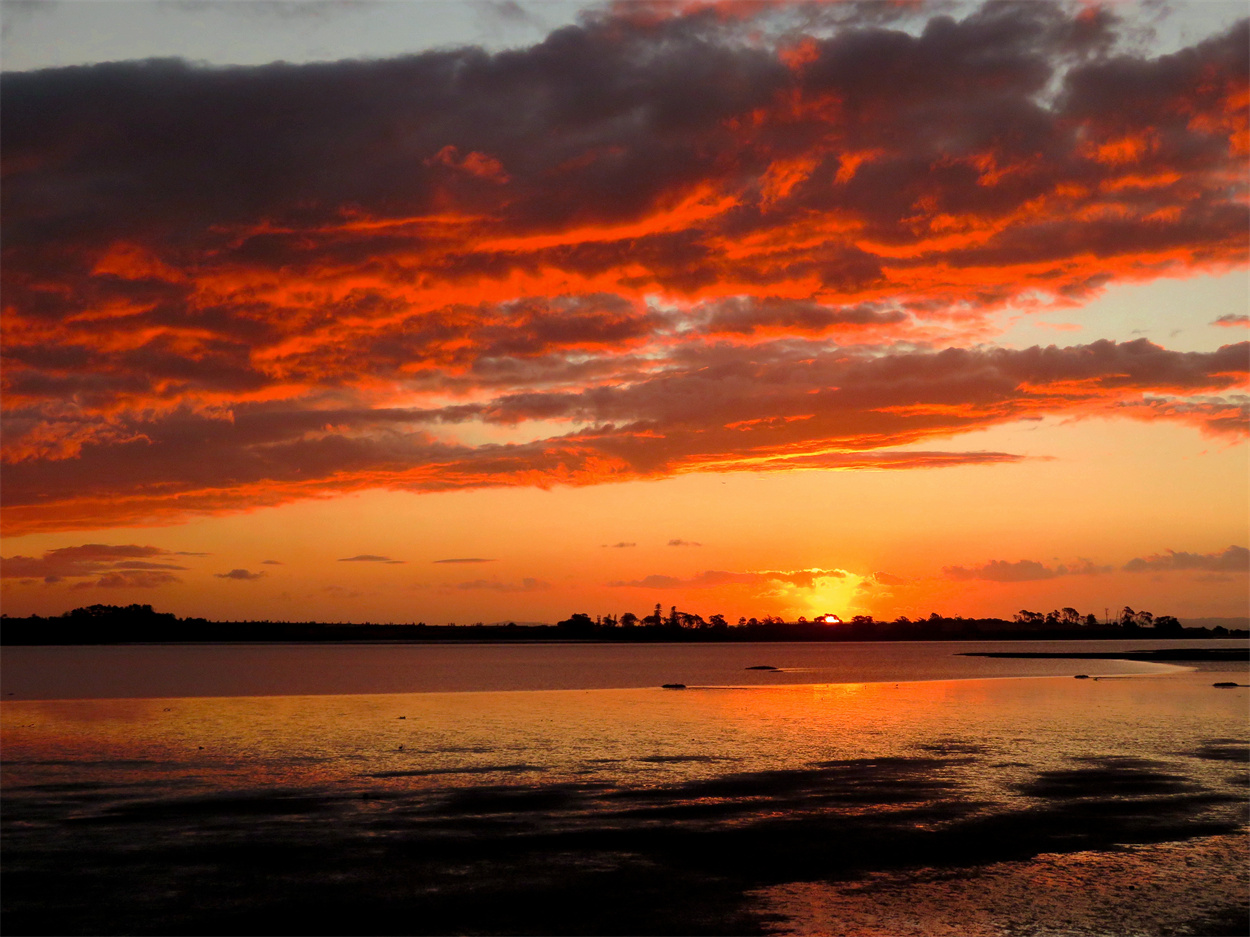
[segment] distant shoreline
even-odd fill
[[[460,625],[394,624],[303,621],[212,621],[202,618],[180,618],[145,605],[117,606],[95,605],[52,617],[0,617],[0,646],[220,643],[521,643],[554,641],[584,643],[858,642],[862,641],[1183,640],[1250,637],[1250,618],[1199,619],[1211,627],[1186,627],[1173,616],[1159,616],[1152,626],[1136,622],[1095,624],[1091,619],[1060,622],[1057,614],[1024,620],[932,616],[914,621],[904,618],[886,622],[860,615],[847,622],[805,621],[785,622],[778,618],[741,620],[730,626],[721,615],[706,623],[699,617],[674,615],[621,624],[611,618],[594,619],[579,613],[555,625],[505,623]]]
[[[935,641],[947,642],[1148,640],[1175,642],[1250,638],[1250,631],[1185,628],[1161,635],[1152,629],[1103,628],[1023,630],[969,628],[942,630],[926,627],[893,628],[875,633],[850,628],[793,624],[729,628],[722,631],[655,628],[613,629],[587,634],[572,634],[556,626],[493,626],[335,625],[314,623],[190,622],[168,627],[128,626],[64,627],[61,619],[5,619],[0,627],[0,646],[91,646],[149,644],[533,644],[677,644],[818,642],[823,643]],[[987,653],[979,656],[1028,657],[1121,658],[1125,655],[1092,652],[1063,654]]]

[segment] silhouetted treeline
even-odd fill
[[[821,619],[787,622],[777,617],[741,618],[733,625],[720,613],[707,618],[672,608],[666,616],[657,604],[654,614],[641,618],[630,613],[597,617],[577,612],[556,625],[522,626],[515,624],[428,625],[423,622],[405,624],[248,621],[212,621],[157,612],[149,605],[112,606],[94,605],[52,617],[2,618],[0,643],[7,645],[60,645],[134,643],[223,642],[526,641],[572,640],[622,642],[993,640],[1004,639],[1056,640],[1065,639],[1247,637],[1248,631],[1223,628],[1183,628],[1174,616],[1156,616],[1126,608],[1115,620],[1098,621],[1094,615],[1081,616],[1071,608],[1045,614],[1023,610],[1012,619],[948,617],[935,613],[915,621],[904,616],[888,622],[861,615],[832,625]]]

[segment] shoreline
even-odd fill
[[[1229,662],[1250,661],[1250,646],[1244,649],[1224,648],[1205,648],[1155,649],[1127,652],[963,652],[958,656],[1008,659],[1056,659],[1121,660],[1155,663],[1190,662]]]

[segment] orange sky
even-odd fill
[[[1244,20],[1166,54],[1141,47],[1129,7],[1034,3],[939,12],[922,5],[624,5],[594,12],[534,43],[499,52],[451,46],[402,58],[211,68],[165,59],[7,73],[3,87],[3,596],[7,614],[58,613],[80,604],[143,602],[184,615],[408,621],[555,620],[575,611],[645,614],[657,602],[708,615],[1009,614],[1018,609],[1138,607],[1184,616],[1247,614],[1247,156],[1250,152],[1250,45]]]

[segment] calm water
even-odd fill
[[[4,905],[9,922],[44,921],[48,932],[391,932],[997,934],[1213,933],[1246,905],[1247,689],[1215,689],[1213,682],[1250,683],[1245,664],[1175,666],[1109,661],[1002,660],[953,656],[978,645],[898,645],[172,647],[8,649],[4,653],[3,760]],[[785,668],[782,674],[743,670],[757,663]],[[1149,893],[1136,885],[1153,875],[1162,883]],[[660,690],[661,682],[687,682],[687,691]],[[381,915],[359,923],[365,904]]]
[[[85,647],[13,647],[0,654],[0,674],[7,699],[123,698],[398,693],[653,687],[675,682],[701,686],[848,683],[1050,675],[1147,673],[1168,670],[1158,665],[1120,661],[969,658],[959,653],[983,651],[1109,651],[1171,646],[1175,642],[1157,641],[796,643],[683,645],[467,644],[373,644],[171,645]],[[1202,647],[1238,647],[1246,642],[1210,640]],[[746,670],[758,664],[781,668],[781,673]]]

